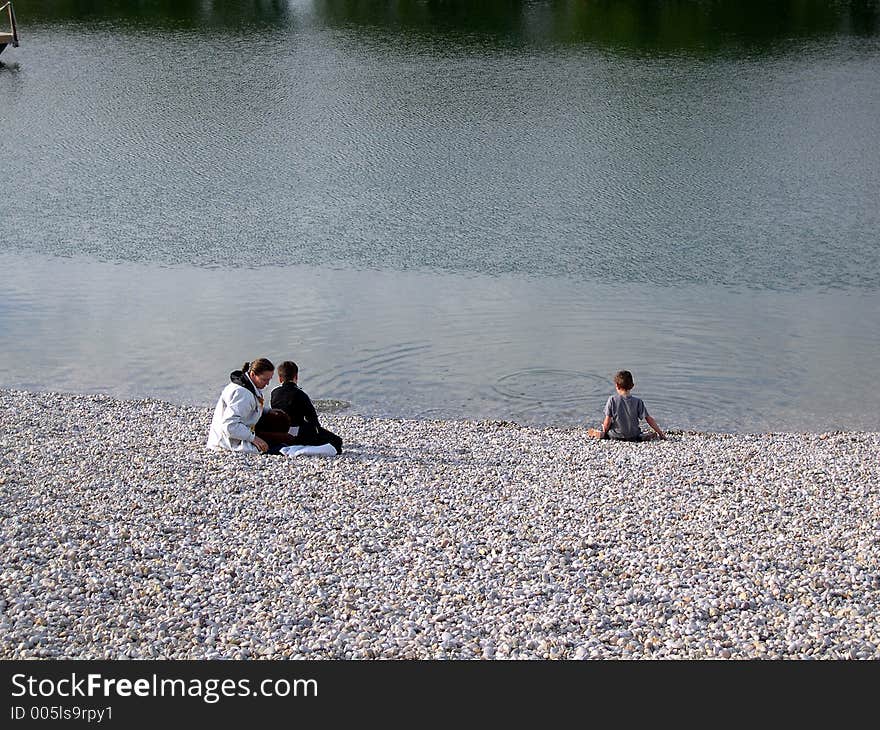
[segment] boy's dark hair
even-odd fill
[[[285,411],[278,409],[271,409],[262,413],[255,427],[255,432],[283,433],[288,431],[290,427],[290,419],[288,415]]]
[[[292,379],[298,375],[298,367],[296,363],[292,361],[284,361],[277,367],[277,375],[280,383],[286,382]]]
[[[633,376],[629,370],[621,370],[616,373],[614,377],[614,382],[616,386],[623,390],[631,390],[634,386]],[[279,368],[279,374],[280,372],[280,366]]]

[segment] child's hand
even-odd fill
[[[589,437],[598,439],[602,437],[602,432],[598,429],[590,427],[587,432]]]

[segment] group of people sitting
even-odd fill
[[[342,453],[342,439],[320,425],[316,411],[309,397],[298,386],[298,366],[292,361],[282,362],[278,368],[279,385],[271,391],[270,408],[264,408],[263,390],[269,384],[275,371],[274,365],[266,358],[259,358],[230,373],[230,382],[223,390],[215,408],[207,444],[209,449],[291,455],[310,454],[332,455]],[[620,370],[614,376],[616,394],[609,397],[604,410],[604,419],[599,429],[591,428],[587,432],[591,438],[636,441],[666,438],[666,434],[648,412],[642,400],[631,394],[635,382],[630,371]],[[654,432],[641,432],[640,420],[645,420]]]
[[[207,448],[248,453],[259,453],[294,455],[301,454],[340,454],[342,450],[342,438],[322,427],[311,399],[298,386],[299,367],[292,361],[281,362],[277,370],[280,384],[271,391],[269,407],[267,407],[263,393],[275,373],[275,366],[267,358],[259,358],[230,373],[230,383],[224,387],[215,408],[207,442]]]

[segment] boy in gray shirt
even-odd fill
[[[594,438],[607,438],[631,441],[641,441],[655,438],[666,439],[665,434],[656,422],[648,413],[642,400],[630,394],[634,384],[631,372],[622,369],[615,374],[614,379],[617,395],[610,396],[605,406],[604,413],[605,417],[600,429],[590,428],[587,435]],[[641,419],[645,420],[655,433],[642,433],[639,424]]]

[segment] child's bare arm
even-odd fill
[[[588,435],[589,435],[595,438],[603,438],[605,434],[610,427],[612,420],[611,416],[606,416],[604,420],[602,425],[601,430],[592,428],[588,429]]]
[[[651,415],[647,415],[645,420],[651,428],[655,431],[659,438],[663,439],[667,438],[665,434],[657,423]]]

